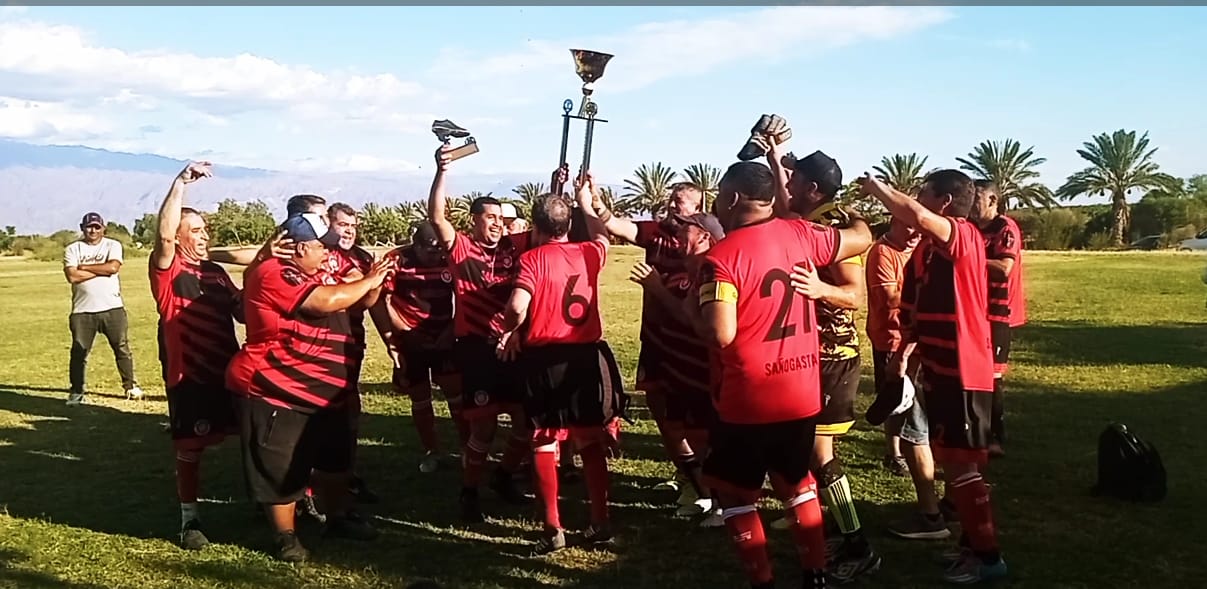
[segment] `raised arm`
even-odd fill
[[[301,305],[300,310],[311,315],[324,315],[345,310],[362,301],[371,291],[380,287],[388,274],[389,262],[384,259],[376,262],[364,278],[353,282],[334,285],[326,285],[315,288],[306,298]]]
[[[891,215],[942,244],[948,244],[953,234],[952,221],[929,210],[912,197],[896,190],[875,178],[869,172],[857,180],[861,187],[863,194],[872,196],[885,205]]]
[[[203,178],[212,176],[211,166],[210,162],[191,162],[175,177],[159,209],[157,233],[152,252],[152,261],[159,270],[166,270],[171,267],[175,254],[177,234],[181,220],[183,203],[186,185]]]
[[[768,164],[777,182],[775,200],[773,204],[773,210],[775,215],[780,218],[800,218],[796,213],[791,212],[789,205],[791,197],[787,187],[789,180],[789,174],[783,163],[783,155],[781,145],[771,140],[767,156]]]
[[[848,228],[837,229],[840,241],[836,257],[837,260],[845,260],[856,256],[860,256],[870,248],[873,241],[873,237],[869,225],[861,217],[853,217]]]
[[[427,208],[428,218],[436,230],[439,239],[444,248],[451,251],[456,237],[456,230],[446,216],[446,171],[451,161],[446,151],[453,148],[445,143],[436,152],[435,157],[437,168],[430,191]]]
[[[577,205],[582,209],[588,235],[591,240],[602,242],[606,251],[609,242],[609,232],[605,224],[600,219],[593,206],[593,201],[598,200],[598,192],[593,177],[589,172],[586,176],[586,181],[581,183],[576,192]]]

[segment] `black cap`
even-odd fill
[[[834,195],[842,185],[842,172],[836,160],[819,150],[814,152],[805,158],[797,159],[793,162],[794,173],[801,173],[809,180],[817,183],[821,192],[825,194]]]
[[[439,236],[434,226],[430,223],[425,221],[418,224],[415,229],[412,238],[412,244],[417,246],[428,247],[438,247],[440,244]]]
[[[684,224],[696,226],[706,231],[712,236],[715,241],[719,241],[723,239],[725,235],[724,230],[719,221],[715,216],[703,213],[696,213],[691,215],[680,215],[676,214],[674,217],[677,221]]]
[[[92,225],[98,225],[104,228],[105,223],[101,215],[96,212],[89,212],[83,216],[80,226],[85,227]]]
[[[339,234],[328,226],[319,215],[312,213],[303,213],[305,214],[291,216],[282,224],[281,229],[286,232],[286,237],[296,242],[319,241],[324,245],[330,247],[337,247],[340,240]]]

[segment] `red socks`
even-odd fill
[[[741,507],[726,509],[723,516],[727,528],[735,545],[740,560],[750,582],[754,585],[769,584],[773,579],[772,569],[766,548],[767,544],[761,519],[756,508],[751,505]]]
[[[796,545],[802,568],[806,570],[823,570],[826,566],[824,533],[822,515],[819,502],[816,482],[810,473],[798,486],[797,495],[786,503],[786,508],[791,510],[795,517],[796,523],[792,524],[791,531]]]
[[[408,394],[412,402],[412,416],[422,445],[426,451],[436,451],[438,446],[438,440],[435,427],[435,417],[432,402],[432,392],[430,387],[423,387],[410,390]]]
[[[480,486],[483,470],[490,444],[489,440],[481,441],[471,435],[464,448],[463,455],[463,486],[475,488]]]
[[[559,483],[557,466],[558,458],[557,454],[554,450],[556,447],[546,450],[537,449],[534,455],[533,462],[538,492],[544,508],[544,524],[547,531],[561,529],[558,501],[558,489]]]
[[[457,430],[459,438],[460,445],[464,446],[470,438],[470,431],[469,424],[462,414],[462,403],[459,393],[447,399],[447,403],[451,418]]]
[[[960,476],[952,483],[950,493],[955,504],[964,533],[968,536],[971,548],[978,553],[997,553],[998,546],[988,490],[981,475],[975,472]]]
[[[599,443],[594,443],[579,450],[583,465],[583,474],[587,488],[591,512],[591,521],[593,525],[606,525],[609,520],[608,502],[609,486],[609,476],[604,447]]]
[[[179,503],[196,503],[199,493],[199,477],[201,450],[178,450],[176,457],[176,479]]]

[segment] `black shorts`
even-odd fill
[[[271,405],[260,399],[240,397],[235,400],[239,416],[244,472],[250,498],[257,503],[284,504],[299,500],[304,496],[313,470],[332,473],[348,472],[351,467],[355,441],[348,407],[324,410],[309,414]]]
[[[818,435],[843,435],[849,431],[856,419],[855,404],[860,378],[860,356],[843,360],[820,360],[820,375],[823,409],[815,418]]]
[[[874,391],[878,394],[881,388],[886,381],[885,375],[885,371],[887,367],[887,363],[892,356],[892,352],[872,350],[873,365]]]
[[[943,460],[943,453],[947,454],[945,461],[978,462],[980,455],[986,451],[991,440],[991,421],[994,392],[965,391],[956,380],[926,374],[924,385],[924,403],[928,420],[931,445],[937,460]]]
[[[666,396],[666,421],[681,423],[689,429],[711,429],[719,419],[710,394],[688,393],[671,393]]]
[[[237,434],[238,430],[234,404],[234,395],[223,386],[207,386],[188,380],[184,380],[166,390],[168,404],[170,428],[172,437],[177,446],[199,448],[219,442],[227,436]]]
[[[1009,359],[1012,336],[1012,328],[1004,322],[990,321],[991,333],[991,341],[993,346],[994,358],[994,368],[995,376],[1000,376],[1005,374]]]
[[[767,424],[730,424],[718,421],[710,435],[710,452],[703,466],[703,473],[715,482],[732,488],[736,491],[759,491],[768,472],[778,475],[791,485],[798,483],[808,475],[815,434],[815,421],[811,418]]]
[[[449,350],[443,350],[412,348],[403,348],[400,352],[406,365],[403,371],[395,371],[394,384],[403,390],[416,386],[430,385],[433,380],[448,376],[457,373],[454,361],[453,352]]]
[[[496,356],[495,343],[480,336],[468,336],[456,339],[454,357],[457,370],[462,376],[463,413],[469,420],[478,417],[488,417],[518,406],[522,402],[524,384],[521,371],[520,361],[504,362]]]
[[[552,429],[597,427],[606,425],[624,413],[629,399],[623,389],[623,380],[613,354],[606,342],[583,344],[562,344],[526,348],[520,361],[524,368],[525,380],[523,408],[530,427],[534,429]]]
[[[665,386],[660,369],[660,358],[653,344],[642,341],[640,347],[635,380],[636,389],[647,393],[659,394],[665,392]]]

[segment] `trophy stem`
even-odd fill
[[[593,134],[595,122],[594,116],[587,119],[584,143],[584,149],[582,162],[582,166],[580,170],[580,180],[584,180],[590,168],[590,163],[593,140]]]
[[[559,160],[559,168],[567,164],[567,158],[569,134],[570,122],[570,116],[568,113],[563,115],[563,126]],[[560,182],[557,182],[549,188],[551,193],[560,195],[563,191],[564,185]]]

